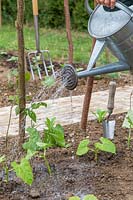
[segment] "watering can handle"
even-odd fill
[[[133,11],[127,6],[121,2],[117,0],[116,1],[115,7],[120,8],[118,9],[122,10],[130,16],[133,17]]]
[[[113,111],[114,107],[114,100],[116,88],[116,82],[112,81],[111,81],[109,85],[109,94],[108,103],[108,107],[107,105],[109,115],[111,115]]]
[[[85,4],[84,2],[85,6],[85,7],[89,15],[91,15],[93,12],[93,10],[90,6],[88,2],[88,0],[85,0]]]
[[[115,7],[116,7],[122,10],[132,17],[133,17],[133,11],[124,4],[117,0],[116,1]],[[89,15],[90,13],[90,16],[93,12],[93,10],[90,6],[88,0],[85,0],[85,7]]]
[[[32,0],[33,11],[33,15],[36,16],[38,15],[38,0]]]

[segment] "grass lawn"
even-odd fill
[[[64,29],[60,30],[49,29],[45,29],[41,28],[40,31],[40,45],[42,50],[47,49],[49,49],[51,54],[52,60],[57,60],[60,62],[67,62],[68,58],[68,44],[66,36],[66,33]],[[88,63],[88,62],[90,55],[92,43],[92,40],[87,31],[85,32],[80,32],[72,31],[72,35],[74,48],[74,62],[83,63]],[[3,26],[0,30],[0,51],[18,50],[17,49],[17,36],[15,27],[11,26]],[[26,51],[30,51],[35,50],[35,37],[34,28],[32,27],[24,27],[24,29],[25,47]],[[106,52],[103,52],[98,61],[98,65],[100,64],[104,65],[107,61],[107,59]],[[110,53],[109,56],[110,60],[112,60],[112,56]]]

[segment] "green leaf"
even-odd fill
[[[4,56],[8,55],[8,53],[3,51],[1,53],[0,51],[0,55]]]
[[[24,182],[25,183],[29,185],[31,185],[33,181],[33,175],[31,166],[29,162],[26,158],[23,158],[20,163],[21,164],[17,164],[15,161],[11,163],[11,165],[13,168],[17,176],[17,177],[21,178]]]
[[[40,102],[38,103],[32,103],[31,108],[33,109],[37,109],[42,106],[47,107],[47,104],[44,102]]]
[[[32,152],[39,150],[40,150],[40,149],[37,144],[37,142],[41,142],[41,138],[38,131],[37,130],[37,129],[29,127],[28,129],[27,127],[27,132],[28,132],[30,136],[28,141],[23,144],[23,148],[26,150],[30,149]]]
[[[63,127],[59,124],[58,123],[54,129],[53,128],[53,133],[51,133],[51,137],[52,135],[55,141],[55,144],[58,146],[65,147],[64,131]]]
[[[104,121],[102,120],[104,120],[107,113],[107,111],[99,109],[97,109],[96,112],[92,112],[96,117],[98,122],[100,123]]]
[[[36,124],[36,113],[32,110],[28,109],[28,115]]]
[[[19,96],[17,95],[10,95],[9,97],[9,101],[12,101],[14,104],[18,104],[19,102]]]
[[[52,118],[51,120],[48,118],[47,118],[45,123],[47,127],[48,128],[44,129],[45,137],[44,136],[44,141],[45,143],[49,143],[53,145],[54,146],[66,147],[64,135],[64,131],[63,127],[59,124],[55,125],[55,119],[57,118]]]
[[[74,197],[70,197],[69,200],[79,200],[81,199],[77,196],[72,196]]]
[[[26,71],[25,76],[25,81],[29,81],[31,76],[30,72]]]
[[[120,74],[116,72],[107,74],[108,76],[109,77],[113,79],[117,79],[120,78]]]
[[[52,144],[45,143],[41,142],[37,142],[37,144],[40,148],[41,146],[41,149],[47,150],[46,149],[52,146]]]
[[[54,129],[52,128],[55,127],[55,122],[56,118],[55,117],[51,119],[47,118],[46,117],[46,122],[45,123],[49,130],[50,130]]]
[[[126,116],[125,117],[122,127],[129,128],[133,128],[133,110],[129,110]]]
[[[18,57],[14,56],[10,57],[12,58],[7,59],[7,61],[18,61]]]
[[[4,162],[6,159],[5,155],[1,156],[0,157],[0,163]]]
[[[45,77],[45,80],[43,81],[42,82],[43,85],[48,87],[52,87],[55,83],[55,80],[53,76],[49,76]]]
[[[29,149],[28,149],[25,159],[30,160],[36,153],[36,151],[32,151]]]
[[[83,139],[85,140],[82,140],[78,146],[78,148],[76,154],[76,155],[81,156],[85,154],[89,151],[88,143],[89,145],[90,141],[87,139]]]
[[[85,200],[98,200],[93,194],[91,195],[87,195],[82,199]]]
[[[116,147],[114,143],[107,138],[105,138],[101,137],[100,140],[100,142],[95,143],[95,148],[99,150],[111,153],[115,154],[116,152]]]
[[[17,106],[16,105],[15,112],[17,116],[20,112],[20,110],[19,106]]]

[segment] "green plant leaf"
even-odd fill
[[[13,103],[14,104],[18,104],[19,102],[19,96],[17,95],[10,95],[9,97],[9,101],[12,101]]]
[[[125,117],[122,127],[129,128],[127,129],[132,128],[133,128],[133,110],[129,110],[126,116]]]
[[[74,197],[70,197],[69,200],[79,200],[81,199],[77,196],[72,196]]]
[[[81,156],[85,154],[89,151],[88,143],[89,145],[90,141],[87,139],[83,139],[85,140],[82,140],[78,146],[78,148],[76,154],[76,155]]]
[[[44,129],[44,133],[45,135],[44,139],[44,143],[49,143],[53,145],[54,146],[66,147],[64,135],[64,131],[63,127],[59,124],[55,125],[55,119],[57,118],[52,118],[51,120],[48,118],[47,118],[45,123],[47,127],[48,128]]]
[[[11,56],[11,58],[7,59],[8,63],[10,61],[14,62],[12,61],[18,61],[18,57],[16,56]]]
[[[28,132],[30,136],[28,141],[23,144],[23,148],[26,150],[30,149],[32,152],[39,150],[40,150],[40,149],[37,144],[37,142],[41,142],[41,138],[39,134],[39,133],[36,128],[29,127],[28,129],[27,127],[27,132]]]
[[[96,112],[91,112],[96,116],[98,123],[104,122],[102,121],[105,120],[105,117],[107,113],[107,111],[99,109],[97,109]]]
[[[32,103],[31,106],[32,109],[37,109],[42,106],[47,107],[47,104],[44,102],[39,102],[37,103]]]
[[[107,74],[107,76],[113,79],[117,79],[120,78],[120,74],[118,72],[115,72]]]
[[[0,163],[4,162],[6,159],[5,155],[1,156],[0,157]]]
[[[40,148],[46,150],[47,148],[52,147],[52,144],[45,143],[41,142],[37,142],[37,145],[40,147],[42,147]]]
[[[30,72],[26,71],[25,76],[25,81],[29,81],[31,77],[31,76]]]
[[[26,108],[25,111],[24,111],[26,116],[29,116],[36,124],[36,113],[32,110],[30,108]]]
[[[20,110],[19,106],[17,106],[16,105],[15,112],[17,116],[20,112]]]
[[[13,168],[17,176],[17,177],[21,178],[24,182],[25,183],[29,185],[31,185],[33,181],[33,175],[31,166],[28,160],[24,158],[22,159],[21,160],[20,164],[17,164],[15,161],[11,163],[11,165]]]
[[[25,159],[30,160],[36,153],[36,151],[31,151],[31,149],[28,149],[27,153],[25,157]]]
[[[87,195],[82,199],[85,200],[98,200],[93,194],[91,195]]]
[[[42,84],[48,87],[51,87],[55,84],[55,80],[53,76],[49,76],[45,77],[45,79],[46,80],[42,81]]]
[[[116,152],[116,147],[114,143],[107,138],[105,138],[101,137],[100,140],[100,142],[95,143],[95,148],[99,150],[111,153],[115,154]]]
[[[1,53],[0,51],[0,55],[5,56],[9,55],[8,54],[7,52],[2,51]]]

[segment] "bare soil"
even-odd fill
[[[50,177],[42,159],[38,158],[34,158],[31,162],[33,167],[34,181],[32,186],[28,186],[15,176],[14,172],[9,172],[9,183],[4,183],[5,175],[2,167],[0,171],[0,200],[21,200],[19,199],[27,200],[35,199],[42,200],[67,200],[70,196],[75,195],[82,197],[87,194],[95,194],[99,200],[133,200],[133,141],[131,141],[131,148],[127,149],[127,142],[128,130],[121,127],[126,113],[122,113],[124,114],[112,116],[112,118],[116,120],[116,126],[114,142],[115,142],[117,149],[116,155],[105,153],[100,153],[98,157],[98,162],[96,163],[94,159],[94,154],[90,152],[84,156],[78,157],[75,155],[77,147],[80,141],[85,138],[89,138],[92,144],[97,141],[103,134],[102,125],[96,122],[96,120],[88,122],[86,134],[80,128],[80,124],[74,124],[64,127],[66,142],[72,145],[68,148],[53,148],[48,150],[47,154],[53,174]],[[9,95],[15,95],[16,90],[14,85],[10,87],[6,76],[10,69],[16,67],[16,64],[7,62],[7,57],[5,57],[0,59],[0,93],[1,91],[0,100],[0,107],[11,105],[9,99]],[[18,136],[9,138],[7,152],[5,148],[5,138],[0,138],[0,155],[6,154],[9,160],[8,164],[15,159],[18,160],[26,153],[19,150],[18,145]],[[104,76],[97,80],[95,78],[93,91],[104,90],[108,88],[108,84],[112,77]],[[27,85],[27,92],[32,98],[42,86],[38,80],[36,84],[31,80]],[[73,91],[73,95],[85,94],[85,89],[86,79],[80,80],[77,88]],[[129,75],[124,73],[116,80],[118,86],[122,86],[126,84],[130,84],[130,79]],[[68,91],[64,90],[63,96],[69,95]],[[47,97],[52,94],[48,93]],[[12,52],[9,53],[9,58]]]

